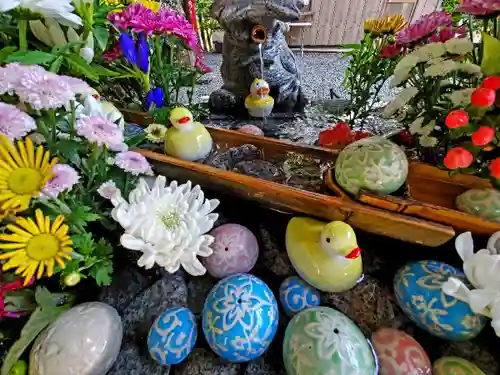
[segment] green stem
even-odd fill
[[[469,29],[470,39],[472,43],[474,41],[473,26],[473,18],[471,14],[469,14]],[[474,65],[478,63],[475,46],[474,47],[472,52],[473,58]]]
[[[123,196],[127,196],[128,192],[127,193],[128,185],[128,173],[124,173],[123,181],[124,183],[123,192]]]
[[[26,52],[28,50],[27,33],[28,24],[28,20],[24,19],[20,19],[18,23],[19,46],[19,50],[22,52]]]
[[[52,135],[52,141],[55,145],[55,143],[57,139],[57,128],[56,123],[55,110],[52,109],[48,111],[49,117],[51,123]]]
[[[76,109],[75,102],[73,101],[70,102],[71,107],[70,118],[70,140],[74,139],[73,138],[76,134],[75,128],[76,116]]]

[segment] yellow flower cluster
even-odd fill
[[[161,7],[161,2],[154,0],[100,0],[100,5],[109,6],[116,8],[110,12],[120,11],[120,9],[125,7],[129,4],[137,3],[141,3],[145,7],[157,13]]]
[[[385,35],[391,35],[395,34],[403,29],[407,24],[403,15],[397,14],[378,19],[367,19],[364,23],[364,29],[365,33],[369,33],[373,37],[377,37]]]

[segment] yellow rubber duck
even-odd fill
[[[245,106],[252,117],[262,118],[266,117],[270,115],[274,106],[274,99],[268,95],[270,91],[269,85],[265,80],[261,79],[255,79],[250,87],[250,94],[246,97],[245,102]]]
[[[169,120],[173,126],[166,132],[165,149],[166,154],[172,156],[188,161],[194,161],[206,158],[212,150],[213,144],[212,137],[204,125],[198,122],[194,122],[192,113],[187,108],[181,107],[177,107],[171,110]]]
[[[291,219],[286,230],[286,248],[290,259],[295,269],[302,278],[311,285],[325,292],[344,292],[354,287],[362,276],[362,266],[361,251],[357,245],[356,236],[351,226],[341,221],[326,223],[311,218],[297,217]]]

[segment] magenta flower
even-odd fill
[[[437,11],[432,13],[425,15],[413,24],[402,30],[396,34],[396,43],[402,45],[407,45],[420,42],[430,37],[438,30],[441,28],[452,26],[453,22],[451,15],[449,13],[441,11]]]
[[[138,153],[133,151],[127,151],[116,154],[115,163],[121,169],[134,175],[144,174],[149,175],[153,175],[152,167],[151,166],[145,157]]]
[[[60,192],[71,190],[74,185],[77,184],[80,178],[76,170],[69,165],[65,164],[56,164],[52,169],[52,173],[55,173],[55,176],[50,180],[48,182],[42,191],[40,196],[46,196],[52,198],[57,198]]]
[[[140,3],[133,3],[123,10],[119,12],[113,12],[108,15],[108,19],[114,26],[123,31],[124,31],[129,27],[134,27],[134,25],[138,24],[142,21],[143,22],[155,13],[149,9],[145,7]]]
[[[99,116],[91,116],[89,117],[79,119],[76,123],[76,130],[78,135],[86,138],[89,142],[98,144],[100,146],[105,146],[112,151],[123,151],[127,149],[127,147],[124,142],[124,137],[122,129],[118,125]]]
[[[476,16],[482,16],[491,15],[500,12],[500,0],[462,0],[462,4],[455,10],[459,12],[469,13]]]
[[[453,38],[457,38],[461,39],[466,37],[468,31],[466,26],[462,26],[457,28],[451,26],[449,27],[441,28],[434,33],[429,39],[428,41],[432,43],[440,42],[443,43]]]
[[[16,107],[16,106],[0,102],[0,133],[6,136],[11,141],[25,137],[30,132],[37,129],[37,127],[34,119]]]

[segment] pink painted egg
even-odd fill
[[[432,366],[430,361],[425,351],[422,347],[413,337],[402,331],[391,328],[381,328],[372,335],[372,343],[379,361],[379,375],[430,375]]]
[[[256,126],[251,124],[247,124],[238,128],[238,131],[258,136],[264,136],[264,134],[263,130]]]
[[[240,273],[248,273],[256,264],[259,252],[259,248],[257,240],[255,236],[250,230],[243,226],[238,224],[224,224],[213,230],[210,234],[215,238],[214,242],[211,246],[213,253],[210,257],[204,258],[204,263],[207,270],[213,277],[221,278]]]

